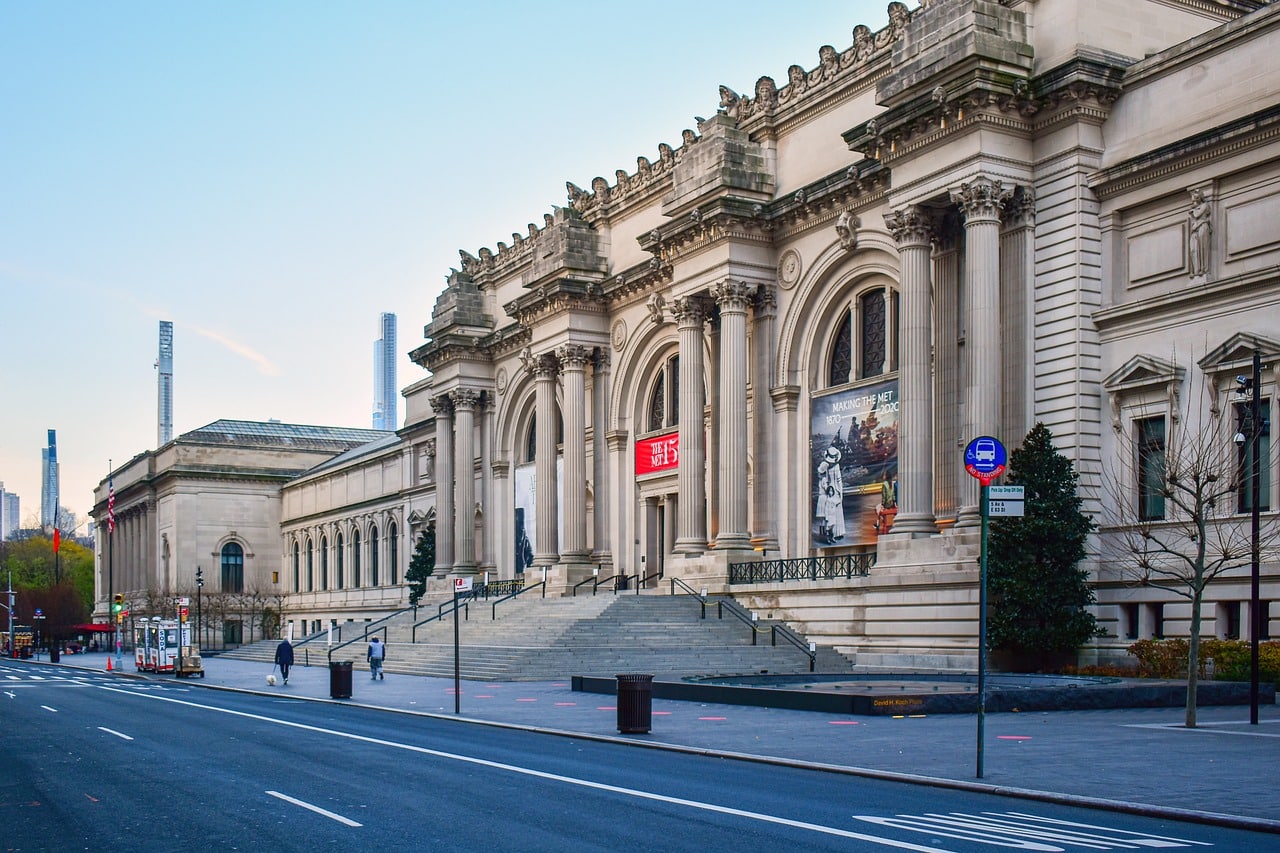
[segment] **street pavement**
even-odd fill
[[[986,714],[983,729],[982,778],[978,778],[978,715],[971,714],[868,717],[672,700],[654,699],[650,734],[618,734],[616,705],[613,696],[572,691],[570,679],[544,682],[463,682],[456,696],[453,680],[386,673],[384,680],[372,681],[365,670],[353,670],[351,699],[331,699],[331,674],[322,658],[310,667],[301,662],[292,669],[288,684],[268,685],[271,664],[204,656],[205,678],[176,679],[170,675],[138,676],[128,656],[116,677],[178,682],[189,687],[242,691],[453,718],[470,723],[516,726],[580,737],[619,740],[639,745],[806,766],[876,777],[1205,822],[1280,833],[1280,707],[1262,705],[1258,726],[1250,725],[1248,706],[1201,707],[1198,729],[1185,729],[1182,708],[1065,711]],[[104,672],[107,654],[64,655],[61,665]]]

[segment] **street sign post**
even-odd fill
[[[473,578],[468,576],[462,576],[454,579],[453,619],[454,623],[454,680],[455,714],[460,714],[460,698],[461,694],[460,681],[460,652],[459,615],[460,595],[473,590]]]
[[[988,490],[988,515],[992,517],[1020,517],[1024,515],[1025,505],[1025,491],[1023,486],[990,486]]]
[[[964,461],[966,471],[980,483],[980,570],[978,654],[979,658],[976,774],[979,779],[983,777],[987,653],[987,546],[989,515],[989,493],[991,481],[1005,472],[1007,463],[1007,455],[1004,445],[997,439],[990,436],[981,436],[970,441],[965,450]]]

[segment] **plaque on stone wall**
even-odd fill
[[[613,323],[612,330],[612,345],[615,351],[621,351],[626,344],[628,332],[627,325],[624,320],[620,318]]]
[[[788,290],[795,286],[800,277],[802,268],[801,258],[795,250],[787,250],[782,256],[778,265],[778,281],[781,288]]]

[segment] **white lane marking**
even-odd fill
[[[46,705],[39,706],[44,709],[53,713],[58,713],[57,709],[51,707]]]
[[[258,714],[196,703],[192,701],[104,686],[99,689],[135,697],[172,703],[288,727],[406,751],[575,786],[705,811],[867,842],[919,853],[954,853],[940,848],[928,846],[760,813],[581,779],[500,762],[436,750],[428,748],[280,719]]]
[[[1200,846],[1214,846],[1209,843],[1179,838],[1135,832],[1097,825],[1061,820],[1018,812],[969,814],[954,812],[946,814],[932,813],[886,817],[867,815],[853,815],[855,819],[878,825],[1007,848],[1052,853],[1063,853],[1068,847],[1107,851]]]
[[[9,680],[21,680],[21,676],[13,675],[9,675],[5,677]]]
[[[1188,728],[1180,723],[1154,724],[1149,723],[1145,724],[1127,724],[1126,727],[1169,731],[1173,730],[1191,733],[1225,735],[1268,738],[1280,738],[1280,732],[1262,732],[1256,726],[1243,730],[1230,730],[1222,728],[1213,728],[1212,726],[1229,725],[1224,723],[1206,724],[1200,724],[1194,728]],[[1260,723],[1272,723],[1280,721],[1265,720]],[[1247,722],[1242,724],[1248,726]]]
[[[30,680],[37,681],[42,681],[46,679],[42,676],[34,675],[35,674],[29,676]]]
[[[105,727],[99,726],[98,729],[102,731],[119,737],[125,740],[132,741],[134,738],[117,731]]]
[[[343,816],[306,802],[273,790],[269,790],[264,793],[306,809],[352,827],[362,827],[362,824]]]
[[[12,699],[16,698],[16,694],[8,691],[5,691],[5,695]]]

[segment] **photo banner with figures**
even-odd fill
[[[531,566],[537,546],[536,485],[536,464],[531,462],[513,467],[513,480],[515,488],[513,521],[515,557],[515,575],[521,575]],[[564,520],[563,505],[563,456],[556,456],[558,523],[558,551],[564,541],[563,528]]]
[[[874,544],[878,535],[891,529],[898,506],[897,490],[899,407],[897,379],[811,397],[810,427],[811,534],[815,549],[825,549]]]

